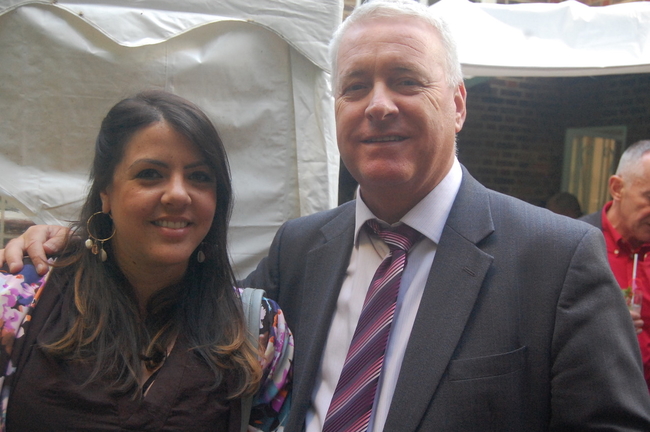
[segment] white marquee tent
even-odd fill
[[[260,260],[279,225],[287,219],[335,206],[337,193],[338,155],[335,144],[332,101],[327,72],[327,42],[340,20],[342,8],[338,0],[311,0],[207,1],[195,0],[21,1],[1,0],[0,5],[0,187],[0,194],[15,198],[36,222],[58,222],[74,218],[84,193],[96,135],[101,120],[112,104],[146,87],[165,88],[190,99],[203,108],[215,123],[227,148],[232,170],[236,204],[231,226],[230,251],[242,275]]]
[[[84,191],[97,128],[104,114],[115,102],[146,87],[162,87],[195,101],[210,115],[222,135],[230,157],[237,202],[231,226],[231,255],[242,276],[264,253],[276,229],[284,220],[335,206],[339,158],[335,144],[332,98],[328,82],[327,42],[341,17],[342,3],[338,0],[182,0],[72,0],[32,1],[0,0],[0,194],[14,199],[38,222],[58,222],[73,219]],[[650,2],[638,2],[594,8],[572,1],[556,4],[499,5],[472,3],[467,0],[442,0],[432,7],[445,17],[457,38],[466,76],[568,76],[650,72]]]
[[[472,3],[467,0],[442,0],[433,6],[447,21],[457,40],[460,58],[465,76],[583,76],[613,74],[650,73],[650,2],[645,1],[624,3],[602,7],[590,7],[573,0],[556,3],[535,3],[508,5],[481,3]]]

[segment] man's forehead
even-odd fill
[[[393,75],[412,74],[420,75],[424,73],[422,64],[415,62],[406,62],[401,59],[400,63],[387,63],[383,68],[377,69],[375,64],[355,64],[343,65],[339,69],[338,74],[340,80],[358,79],[370,76],[378,73],[389,76]]]
[[[404,44],[415,46],[422,44],[427,45],[434,39],[439,42],[440,38],[439,31],[429,23],[418,17],[405,16],[387,17],[379,16],[381,17],[371,17],[354,23],[349,26],[341,38],[340,49],[347,45],[357,46],[361,43],[367,42],[382,43],[387,47],[393,44]]]
[[[437,34],[428,29],[424,30],[405,29],[400,25],[391,25],[390,29],[367,26],[363,22],[352,25],[361,28],[348,31],[342,38],[337,57],[337,73],[339,77],[357,76],[367,69],[379,67],[386,71],[397,72],[417,71],[424,67],[431,67],[427,63],[437,58],[444,60],[444,50]],[[377,24],[376,20],[367,22],[367,24]]]

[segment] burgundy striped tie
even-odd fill
[[[376,220],[368,220],[367,225],[389,246],[390,252],[378,268],[368,290],[361,314],[336,388],[324,423],[323,432],[358,432],[367,430],[390,331],[402,274],[406,264],[408,251],[422,236],[419,232],[404,224],[395,228],[383,229]]]

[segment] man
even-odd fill
[[[650,259],[645,260],[650,250],[650,140],[644,140],[635,143],[626,149],[622,155],[615,175],[611,176],[608,184],[612,201],[606,203],[602,210],[580,218],[602,230],[606,244],[608,261],[618,283],[628,299],[631,300],[633,283],[642,295],[643,303],[640,314],[635,311],[630,311],[639,332],[638,337],[643,363],[645,379],[650,391],[650,296]]]
[[[455,156],[455,136],[464,123],[466,95],[455,50],[446,27],[421,4],[408,0],[370,2],[358,7],[342,25],[332,41],[333,70],[338,143],[344,163],[360,185],[360,199],[333,210],[290,221],[280,228],[266,258],[245,282],[264,289],[281,304],[296,338],[293,403],[287,431],[341,430],[330,421],[338,412],[357,409],[347,405],[346,391],[356,394],[357,389],[339,386],[348,377],[348,346],[357,349],[355,330],[360,317],[366,317],[365,294],[383,258],[399,254],[363,225],[368,220],[381,219],[369,225],[412,227],[423,235],[408,252],[406,269],[396,271],[401,281],[390,332],[378,383],[376,364],[359,369],[374,372],[368,380],[376,391],[370,400],[371,410],[352,420],[351,430],[396,431],[443,431],[650,430],[650,398],[643,383],[637,343],[624,302],[605,263],[602,238],[598,230],[483,188],[460,165]],[[24,245],[42,256],[41,242],[47,237],[43,230],[17,241],[6,252],[7,259],[17,266]],[[375,347],[368,343],[358,350]]]
[[[546,201],[546,208],[555,213],[574,218],[580,218],[583,214],[578,200],[575,195],[564,191],[553,195]]]

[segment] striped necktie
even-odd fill
[[[378,384],[396,304],[402,274],[406,264],[408,251],[422,236],[419,232],[404,224],[394,228],[383,229],[376,220],[369,220],[365,224],[388,245],[390,252],[377,269],[368,290],[352,341],[323,426],[323,432],[358,432],[367,430]]]

